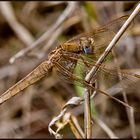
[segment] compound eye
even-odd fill
[[[85,45],[84,50],[85,54],[88,54],[92,52],[90,51],[92,51],[90,47],[86,46]]]

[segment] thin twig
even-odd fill
[[[130,110],[126,107],[125,106],[127,114],[127,115],[129,122],[131,130],[132,136],[134,138],[136,138],[135,124],[134,115],[134,111],[130,109]],[[117,60],[116,55],[114,51],[112,51],[113,54],[115,58],[114,61],[117,67],[117,72],[120,73],[121,73],[121,70],[117,62]],[[127,103],[128,105],[128,101],[126,93],[123,87],[123,85],[121,85],[122,87],[122,92],[123,98],[126,104]],[[122,74],[118,74],[119,80],[122,81],[123,79],[122,78]]]
[[[12,7],[11,3],[7,1],[8,2],[1,2],[0,5],[1,12],[3,16],[11,27],[19,39],[26,45],[30,45],[34,40],[34,38],[30,33],[22,24],[18,22],[15,15],[14,10]]]
[[[113,132],[102,120],[98,118],[94,118],[95,122],[107,133],[110,138],[118,138]]]
[[[28,52],[32,50],[32,49],[36,47],[42,43],[47,39],[48,39],[53,32],[55,32],[55,31],[68,17],[73,13],[75,8],[76,8],[77,2],[68,2],[68,5],[64,11],[54,24],[48,29],[50,30],[48,30],[40,37],[28,47],[20,51],[10,59],[10,63],[13,63],[15,60],[16,59],[23,56]]]
[[[85,99],[84,106],[84,128],[85,132],[84,130],[85,136],[85,138],[89,139],[90,137],[91,139],[91,129],[92,131],[91,126],[91,112],[90,97],[90,90],[89,92],[87,88],[84,93],[84,101]]]
[[[84,134],[78,122],[77,118],[73,115],[71,115],[70,118],[70,122],[69,123],[72,131],[77,139],[81,139],[84,138]]]

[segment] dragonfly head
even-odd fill
[[[82,50],[85,54],[89,54],[93,53],[94,45],[94,39],[89,37],[83,37],[81,38],[80,39],[80,43],[79,44]]]

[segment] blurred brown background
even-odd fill
[[[137,2],[122,2],[124,1],[114,2],[109,1],[107,2],[102,1],[100,2],[95,1],[91,2],[75,2],[75,3],[60,1],[53,2],[49,1],[35,2],[14,2],[0,2],[0,92],[1,94],[25,76],[44,60],[47,59],[48,53],[52,50],[59,44],[80,33],[87,32],[95,29],[118,17],[131,14]],[[0,106],[0,138],[54,138],[48,131],[48,125],[54,116],[58,115],[62,107],[71,97],[80,95],[73,85],[66,83],[52,75],[43,79],[20,93]],[[132,131],[128,119],[125,107],[111,99],[99,94],[93,100],[98,116],[112,131],[118,138],[132,138]],[[123,65],[130,69],[140,69],[140,16],[138,15],[135,19],[127,34],[124,39],[120,40],[118,47],[119,55],[124,57]],[[129,106],[130,105],[134,107],[135,127],[135,134],[140,138],[140,98],[139,79],[138,81],[126,88]],[[32,43],[38,40],[45,32],[46,34],[44,40],[20,58],[16,59],[14,63],[10,64],[9,61],[16,54],[21,50],[30,47]],[[109,138],[108,134],[103,130],[99,124],[93,121],[93,138]],[[83,105],[80,105],[73,110],[82,128],[83,128]],[[67,124],[61,132],[65,138],[76,138]],[[122,95],[118,92],[114,92],[114,96],[122,100]],[[60,18],[65,18],[62,22]]]

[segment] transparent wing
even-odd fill
[[[104,48],[105,50],[105,48],[112,39],[117,31],[118,31],[118,27],[120,28],[123,24],[127,18],[129,16],[123,16],[119,18],[114,20],[103,26],[99,28],[97,28],[97,30],[92,31],[88,33],[84,33],[77,36],[67,41],[66,43],[70,43],[74,42],[78,44],[79,39],[83,37],[90,37],[94,39],[95,43],[95,51],[98,52],[96,51],[100,52],[102,49],[102,52]]]
[[[63,79],[67,81],[68,82],[72,83],[74,82],[76,78],[74,77],[77,77],[81,79],[82,80],[83,80],[80,76],[73,74],[76,72],[74,72],[76,67],[79,62],[78,63],[80,56],[80,55],[72,53],[65,53],[62,58],[58,61],[60,62],[54,62],[56,63],[55,67],[56,65],[55,69],[58,73],[58,76]],[[82,76],[86,74],[84,74],[87,70],[87,69],[83,71],[82,70],[82,63],[80,63],[79,68],[80,66],[79,75],[82,74]]]
[[[94,60],[81,54],[69,53],[64,53],[63,57],[61,58],[59,62],[57,62],[56,67],[57,72],[59,77],[67,82],[72,83],[72,84],[75,83],[78,85],[83,86],[85,85],[82,84],[86,75],[93,66],[95,66],[95,62],[97,61],[92,61]],[[119,78],[117,77],[121,76],[122,78],[122,80],[119,85],[120,86],[124,87],[126,83],[131,83],[132,86],[135,86],[135,81],[140,79],[140,77],[139,75],[128,72],[124,72],[124,71],[119,72],[118,73],[117,68],[115,65],[111,68],[109,68],[105,65],[107,64],[102,64],[100,69],[97,74],[98,77],[102,77],[103,78],[111,81],[111,84],[119,82]],[[75,74],[75,69],[78,69],[78,72],[76,73]]]
[[[63,55],[57,64],[56,68],[58,72],[58,76],[66,80],[67,82],[74,83],[74,80],[78,81],[76,79],[77,75],[79,80],[80,79],[82,82],[85,77],[86,73],[95,65],[95,63],[101,54],[105,49],[114,36],[117,30],[117,27],[122,25],[126,19],[128,17],[124,16],[123,17],[116,19],[113,21],[92,32],[88,33],[81,34],[78,36],[70,40],[65,43],[65,45],[67,45],[66,43],[71,43],[74,45],[78,45],[79,39],[82,37],[91,37],[94,39],[95,43],[95,47],[93,53],[89,55],[84,54],[74,53],[66,51],[62,52],[63,54]],[[136,75],[125,73],[119,73],[117,72],[117,68],[113,66],[113,68],[106,68],[104,64],[103,65],[102,63],[101,68],[97,75],[99,76],[103,75],[107,75],[107,78],[115,80],[118,79],[118,75],[125,79],[132,81],[134,80],[129,76],[131,75],[132,77],[136,77]],[[75,69],[77,69],[78,67],[78,73],[75,73]],[[75,48],[77,47],[72,47]]]

